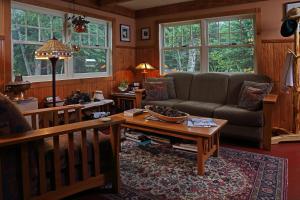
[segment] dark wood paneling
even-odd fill
[[[151,8],[136,11],[136,18],[141,18],[155,16],[170,14],[170,10],[173,13],[188,12],[186,11],[200,10],[219,7],[231,5],[236,5],[246,3],[256,2],[263,1],[267,1],[265,0],[206,0],[204,1],[193,1],[180,3],[169,5]]]

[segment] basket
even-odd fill
[[[189,114],[185,113],[184,112],[185,116],[175,117],[166,116],[155,112],[149,109],[152,106],[150,105],[146,105],[145,108],[146,111],[151,115],[163,121],[168,122],[175,123],[179,123],[185,121],[189,116]]]

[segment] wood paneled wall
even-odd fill
[[[279,95],[278,101],[276,106],[273,118],[273,125],[281,128],[285,128],[292,131],[293,123],[293,98],[292,89],[283,89],[283,79],[282,74],[284,69],[284,65],[285,59],[288,49],[293,50],[293,41],[289,40],[263,40],[261,47],[261,55],[258,55],[259,62],[258,71],[260,74],[264,74],[268,76],[273,80],[274,84],[274,88],[272,92]]]
[[[87,79],[83,79],[65,80],[57,81],[57,95],[61,97],[61,98],[65,98],[69,95],[74,91],[79,90],[83,92],[93,93],[93,91],[98,90],[102,90],[106,98],[108,98],[113,90],[116,90],[117,86],[121,80],[127,80],[131,82],[133,81],[133,73],[130,68],[135,65],[135,49],[128,47],[118,47],[114,49],[113,62],[113,75],[110,77],[93,78]],[[51,96],[52,92],[52,87],[51,82],[42,82],[40,83],[33,83],[31,89],[25,94],[28,96],[33,96],[38,98],[41,103],[46,96]]]

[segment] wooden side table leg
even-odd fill
[[[197,141],[197,163],[198,175],[203,176],[204,174],[204,158],[203,143],[203,139],[201,138],[200,137]]]
[[[213,155],[214,157],[218,157],[219,155],[219,143],[220,135],[220,131],[218,131],[214,136],[214,142],[216,146],[216,149]]]

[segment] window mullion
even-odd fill
[[[209,66],[208,59],[209,61],[208,54],[208,25],[206,20],[201,20],[201,60],[201,66],[200,71],[203,72],[208,72],[208,64]]]

